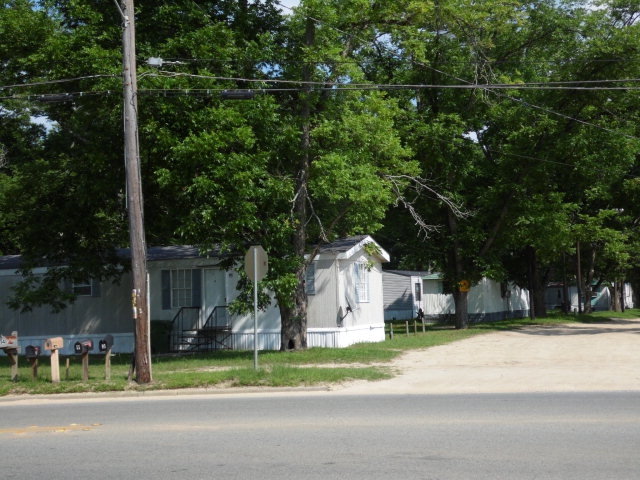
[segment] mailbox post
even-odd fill
[[[58,349],[63,348],[64,344],[62,337],[47,338],[44,343],[44,349],[50,351],[51,353],[50,359],[51,363],[51,377],[52,383],[60,383],[59,354]]]
[[[105,380],[110,380],[111,372],[111,353],[113,345],[114,340],[112,335],[107,335],[99,341],[99,351],[105,353]]]
[[[82,373],[82,381],[88,381],[89,377],[89,351],[93,350],[93,341],[89,339],[83,341],[79,341],[74,344],[74,353],[81,355],[83,368]]]
[[[29,345],[25,347],[25,356],[31,364],[32,370],[32,375],[33,379],[38,379],[38,358],[40,354],[40,347],[38,346]]]
[[[6,355],[8,356],[10,365],[10,373],[11,381],[16,382],[18,381],[18,353],[19,349],[18,344],[18,335],[16,331],[7,336],[0,335],[0,349],[3,349]]]

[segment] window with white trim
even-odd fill
[[[370,302],[369,283],[369,276],[370,272],[367,264],[363,263],[355,263],[354,266],[355,286],[356,294],[356,301],[359,303],[366,303]]]
[[[200,307],[202,300],[202,269],[173,269],[169,270],[161,270],[162,310],[174,309],[184,307]]]
[[[192,306],[192,269],[176,269],[171,271],[171,304],[173,308],[185,307]]]

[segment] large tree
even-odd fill
[[[270,256],[270,272],[264,284],[275,292],[282,320],[281,349],[306,348],[306,296],[304,284],[308,262],[313,258],[312,246],[346,235],[373,232],[379,228],[387,207],[395,200],[389,175],[412,175],[417,172],[415,164],[408,160],[408,150],[401,145],[395,125],[399,112],[395,102],[378,92],[350,88],[351,84],[361,82],[364,76],[353,57],[359,43],[337,26],[329,28],[308,17],[336,19],[338,9],[356,14],[341,2],[308,2],[289,21],[286,53],[283,49],[278,59],[282,80],[302,82],[290,89],[266,91],[248,104],[237,104],[238,113],[223,120],[211,115],[206,116],[219,126],[231,121],[239,134],[225,137],[235,143],[226,146],[217,134],[206,128],[175,148],[184,159],[199,158],[203,167],[197,177],[184,177],[190,185],[182,189],[191,211],[184,228],[197,242],[214,241],[229,243],[235,247],[253,242],[262,243]],[[209,161],[219,154],[220,162]]]
[[[633,2],[602,2],[602,9],[583,8],[583,3],[542,0],[528,2],[305,0],[293,15],[282,17],[273,1],[176,1],[168,3],[140,0],[136,2],[140,139],[148,244],[195,243],[206,249],[216,243],[241,258],[247,245],[261,242],[270,256],[270,274],[262,285],[275,292],[282,315],[282,348],[306,347],[305,269],[315,245],[345,235],[375,232],[384,225],[381,238],[401,266],[442,270],[456,298],[457,327],[467,326],[466,294],[457,283],[486,275],[498,280],[515,280],[532,289],[536,313],[544,314],[544,282],[562,262],[571,270],[577,243],[595,259],[594,268],[620,279],[631,266],[638,213],[628,200],[637,196],[636,177],[638,96],[632,88],[639,72],[637,8]],[[3,253],[23,253],[25,273],[45,257],[52,268],[46,278],[26,276],[15,305],[26,307],[47,303],[59,308],[72,299],[61,287],[65,280],[118,275],[114,248],[128,245],[125,205],[121,89],[121,20],[115,3],[15,0],[4,5],[0,17],[3,95],[0,105],[0,227]],[[48,119],[48,130],[31,122],[34,114]],[[253,99],[230,101],[249,90]],[[604,86],[628,86],[629,90],[604,90]]]
[[[596,52],[606,45],[610,54],[626,43],[609,44],[602,39],[628,38],[629,32],[607,21],[609,11],[595,13],[571,2],[540,1],[509,4],[494,2],[462,2],[406,3],[403,17],[414,29],[393,28],[397,46],[390,60],[382,56],[381,64],[391,64],[397,55],[406,55],[407,62],[385,71],[403,83],[431,85],[418,93],[407,110],[416,111],[407,131],[420,152],[425,174],[460,201],[474,215],[461,219],[433,203],[422,206],[425,218],[439,218],[442,229],[431,237],[419,256],[417,243],[408,243],[411,253],[405,257],[405,266],[443,269],[456,296],[457,327],[466,327],[465,294],[456,288],[457,281],[486,275],[500,281],[517,280],[532,291],[532,313],[544,314],[545,276],[565,253],[572,253],[575,240],[571,224],[587,198],[604,200],[612,190],[612,179],[620,178],[633,162],[633,143],[629,129],[633,122],[631,115],[615,115],[615,93],[595,90],[577,93],[568,82],[624,78],[619,62]],[[636,42],[628,44],[624,54],[634,56]],[[626,11],[628,29],[634,15]],[[605,167],[611,176],[602,176]]]
[[[141,58],[159,58],[148,65],[141,60],[138,75],[139,128],[148,243],[192,242],[206,248],[216,243],[241,258],[247,244],[262,243],[270,254],[270,273],[265,285],[275,291],[282,314],[282,348],[306,348],[305,256],[310,246],[343,235],[372,232],[379,228],[387,206],[394,201],[393,188],[403,181],[390,182],[388,175],[411,175],[417,172],[396,132],[397,104],[379,92],[347,88],[365,77],[353,58],[361,40],[338,29],[307,20],[306,13],[334,21],[345,11],[341,3],[307,2],[305,11],[284,21],[271,2],[174,2],[169,5],[137,0],[137,50]],[[11,218],[19,224],[20,251],[24,256],[25,281],[19,288],[15,304],[25,308],[48,303],[59,309],[73,298],[61,287],[65,279],[102,278],[120,273],[113,249],[127,244],[124,205],[120,86],[121,56],[119,12],[114,4],[51,1],[25,4],[46,14],[55,27],[54,40],[39,46],[40,61],[28,80],[45,78],[48,83],[28,88],[22,101],[41,106],[53,127],[44,139],[43,156],[15,171],[16,182],[7,196],[26,198]],[[45,278],[28,275],[30,268],[46,257],[51,267]],[[239,89],[253,89],[254,99],[234,102],[225,99]],[[358,18],[358,4],[349,7],[350,21],[337,27],[350,27]]]

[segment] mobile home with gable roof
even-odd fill
[[[237,297],[238,272],[222,268],[223,257],[217,251],[204,254],[191,245],[148,248],[149,300],[152,352],[157,353],[224,349],[253,350],[254,335],[252,314],[235,315],[228,311],[227,305]],[[309,264],[305,285],[308,297],[308,347],[343,347],[361,342],[384,341],[384,324],[382,278],[382,263],[389,260],[388,254],[369,236],[363,235],[342,239],[319,247],[316,255]],[[27,312],[14,311],[5,305],[12,288],[21,278],[17,272],[20,264],[20,256],[0,257],[0,333],[18,331],[21,344],[42,345],[47,338],[63,337],[65,344],[60,354],[72,354],[74,342],[91,338],[96,345],[106,334],[114,337],[113,352],[131,352],[134,346],[131,307],[131,282],[129,274],[125,274],[119,283],[91,281],[69,285],[78,295],[77,300],[61,312],[54,313],[46,306]],[[280,315],[275,300],[270,307],[258,313],[258,349],[263,350],[280,349]]]

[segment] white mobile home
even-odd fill
[[[451,318],[455,313],[455,303],[452,294],[445,294],[442,275],[430,272],[391,270],[382,272],[385,296],[384,306],[385,320],[399,320],[416,318],[418,310],[422,309],[426,319],[433,321],[444,321]],[[528,292],[512,284],[503,284],[484,278],[477,284],[472,286],[468,295],[468,304],[469,320],[473,322],[488,321],[509,318],[519,318],[527,316],[529,309]]]
[[[226,306],[237,297],[238,273],[234,270],[225,270],[221,265],[221,256],[215,252],[204,256],[193,246],[152,247],[148,251],[149,292],[152,348],[156,353],[205,349],[252,349],[254,338],[253,315],[231,315]],[[357,236],[337,241],[320,247],[307,272],[306,286],[308,297],[308,346],[344,347],[354,343],[384,340],[384,322],[382,302],[382,262],[388,261],[388,255],[370,236]],[[75,302],[60,313],[52,313],[48,307],[36,308],[32,311],[23,313],[9,309],[5,303],[11,292],[9,288],[20,279],[16,271],[19,266],[19,257],[0,257],[0,333],[18,331],[21,344],[41,345],[46,338],[61,336],[66,342],[61,354],[73,354],[73,342],[90,338],[96,345],[107,333],[114,337],[114,352],[131,352],[133,348],[133,321],[131,317],[131,279],[126,274],[118,285],[105,281],[69,286],[80,294]],[[280,315],[275,301],[271,307],[258,313],[258,348],[263,349],[280,349]],[[372,249],[366,246],[372,243],[377,247]]]
[[[613,298],[612,289],[608,286],[603,284],[592,292],[592,297],[590,300],[592,308],[597,311],[610,310],[613,304]],[[562,309],[564,298],[563,291],[564,287],[562,283],[557,282],[548,284],[545,293],[545,302],[547,310]],[[579,297],[576,285],[568,285],[567,290],[569,309],[572,312],[577,312],[581,309],[585,308],[584,292],[583,291],[579,301]],[[625,282],[621,296],[621,300],[624,304],[624,308],[634,308],[634,293],[631,284]]]

